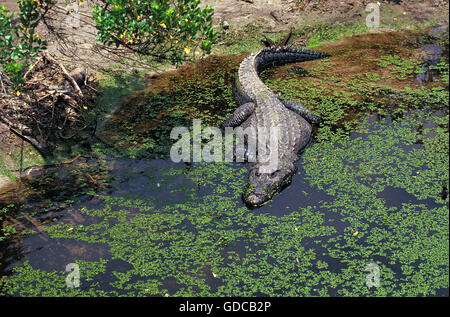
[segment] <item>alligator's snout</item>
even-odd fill
[[[242,197],[245,204],[250,208],[256,208],[260,207],[272,199],[273,196],[291,183],[293,174],[295,174],[297,169],[293,163],[286,163],[281,165],[279,169],[272,173],[258,173],[258,167],[254,166],[249,175],[249,181],[244,190]]]
[[[251,208],[256,208],[261,206],[270,199],[267,198],[269,197],[262,195],[253,193],[246,197],[244,193],[243,199],[247,206]]]

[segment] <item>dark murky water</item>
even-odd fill
[[[422,46],[423,50],[422,57],[424,62],[422,66],[424,68],[424,72],[417,74],[418,81],[422,84],[426,82],[432,82],[437,80],[438,74],[436,70],[433,70],[432,66],[436,66],[438,64],[442,61],[445,61],[448,65],[448,57],[449,55],[448,48],[442,46],[441,43],[448,35],[448,27],[441,26],[432,27],[429,33],[432,39],[431,43],[424,43]]]

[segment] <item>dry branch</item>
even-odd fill
[[[21,139],[24,140],[29,143],[44,157],[49,157],[50,155],[49,150],[35,139],[31,137],[23,135],[13,128],[11,127],[9,127],[11,132],[13,133]]]
[[[9,220],[12,224],[13,223],[16,228],[20,228],[20,230],[26,230],[26,226],[16,219],[8,215],[6,215],[5,218]]]
[[[80,97],[83,97],[83,94],[79,86],[73,77],[70,75],[62,64],[58,62],[52,57],[51,57],[47,51],[44,51],[43,54],[44,58],[48,60],[48,61],[57,65],[61,70],[65,76],[66,78],[72,85]]]
[[[45,157],[51,156],[53,149],[59,144],[66,142],[79,131],[87,128],[82,115],[83,109],[87,109],[93,100],[97,91],[93,87],[94,79],[87,75],[87,70],[78,67],[69,73],[64,66],[53,58],[47,51],[41,56],[25,74],[27,81],[18,88],[19,94],[3,93],[0,84],[0,122],[4,123],[12,133],[21,139],[31,144],[39,153]],[[6,73],[0,72],[1,83],[7,90],[10,81]]]
[[[26,80],[28,76],[35,70],[36,66],[37,65],[42,61],[42,57],[39,57],[35,63],[30,67],[26,73],[25,73],[24,77]]]

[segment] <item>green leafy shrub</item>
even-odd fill
[[[25,81],[23,76],[24,72],[30,64],[30,62],[41,50],[45,48],[46,43],[35,30],[44,13],[47,12],[52,4],[52,0],[18,0],[19,9],[19,13],[11,13],[6,6],[0,6],[0,70],[5,71],[11,79],[14,88]]]
[[[213,29],[212,22],[213,9],[207,5],[204,10],[199,8],[200,0],[180,0],[176,1],[160,0],[156,1],[126,0],[101,0],[102,4],[96,5],[93,10],[93,15],[98,31],[97,40],[106,45],[122,46],[142,55],[154,57],[159,60],[168,60],[174,64],[179,64],[189,57],[200,55],[204,52],[209,53],[216,38],[216,34]]]

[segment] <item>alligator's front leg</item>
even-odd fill
[[[284,106],[294,112],[301,116],[305,119],[312,124],[318,124],[322,122],[322,120],[319,116],[315,115],[312,111],[308,109],[303,105],[299,103],[289,100],[282,100],[280,99]]]
[[[250,116],[239,125],[239,127],[243,133],[239,133],[235,131],[230,132],[237,137],[234,142],[234,139],[230,140],[228,138],[228,142],[232,142],[231,147],[227,149],[231,152],[226,153],[226,157],[232,157],[233,161],[240,162],[256,162],[256,148],[257,144],[256,137],[257,137],[256,132],[252,127],[256,127],[256,116],[254,111]],[[225,130],[226,127],[222,127],[223,131],[227,137],[227,133]],[[235,127],[229,127],[233,131]]]
[[[221,128],[230,127],[236,127],[240,125],[247,120],[254,111],[256,107],[256,103],[250,102],[244,104],[240,106],[234,111],[233,115],[222,123]]]

